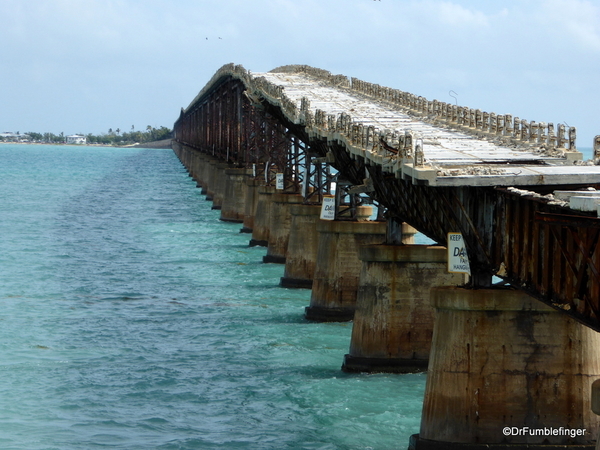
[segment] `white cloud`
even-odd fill
[[[570,45],[576,48],[586,49],[595,52],[600,52],[600,6],[589,1],[583,0],[549,0],[541,3],[539,14],[541,20],[547,20],[550,26],[555,29],[560,38],[568,40]]]
[[[444,1],[445,2],[426,2],[434,7],[428,11],[431,13],[435,11],[441,22],[454,26],[463,27],[477,27],[488,26],[488,18],[483,12],[466,8],[457,3]]]

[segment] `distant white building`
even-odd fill
[[[0,140],[2,141],[15,142],[28,142],[30,138],[30,136],[26,134],[21,134],[9,132],[2,132],[4,133],[0,133]]]
[[[86,144],[87,140],[85,136],[81,135],[70,135],[66,137],[66,143],[69,144]]]

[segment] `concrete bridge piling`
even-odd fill
[[[201,173],[203,164],[202,163],[202,155],[197,153],[198,152],[193,152],[191,156],[190,169],[190,173],[193,177],[196,182],[196,187],[202,187],[202,180]]]
[[[225,189],[221,211],[220,220],[239,223],[243,223],[245,215],[245,211],[247,192],[248,186],[246,182],[247,177],[251,174],[250,170],[242,168],[231,168],[225,170]]]
[[[201,186],[201,194],[206,196],[208,193],[208,186],[210,182],[210,178],[212,167],[211,162],[216,160],[214,158],[208,155],[200,153],[200,155],[198,158],[198,164],[202,165],[198,168],[199,176],[199,182]]]
[[[212,199],[213,202],[212,209],[217,210],[221,210],[222,208],[224,198],[226,189],[227,179],[226,171],[231,168],[229,164],[221,162],[217,162],[213,168],[212,181],[214,185],[214,189]]]
[[[386,223],[364,220],[372,214],[372,208],[368,206],[360,206],[362,220],[348,220],[320,221],[317,225],[317,231],[319,235],[317,255],[311,295],[310,305],[305,308],[305,315],[308,320],[325,322],[332,321],[349,321],[353,319],[356,306],[360,268],[361,263],[358,254],[358,250],[361,245],[381,243],[385,240]]]
[[[205,196],[206,194],[205,200],[212,202],[214,198],[216,186],[216,176],[218,160],[212,158],[208,160],[208,164],[206,170],[206,191]]]
[[[432,346],[421,423],[420,433],[411,439],[410,450],[459,449],[547,449],[570,448],[574,445],[593,447],[600,418],[592,413],[590,402],[592,382],[600,377],[600,335],[520,291],[512,289],[467,289],[459,287],[432,288],[431,297],[436,312]],[[573,436],[560,432],[565,429],[587,430],[580,435]],[[544,429],[556,429],[558,434],[547,434]]]
[[[356,307],[349,353],[345,355],[342,369],[347,372],[384,372],[407,373],[427,370],[433,332],[433,309],[430,304],[429,293],[432,287],[464,284],[464,275],[447,273],[447,248],[438,246],[418,245],[381,245],[361,246],[358,257],[362,261]]]
[[[267,247],[268,243],[271,221],[271,214],[273,194],[274,194],[276,190],[274,186],[266,186],[258,186],[256,193],[257,194],[255,215],[254,216],[252,230],[252,237],[249,244],[251,246],[260,246]]]
[[[272,263],[285,264],[289,241],[292,216],[291,211],[292,206],[302,203],[304,199],[300,194],[276,192],[271,196],[271,204],[268,239],[267,253],[263,258],[263,262],[268,263]]]
[[[243,225],[239,232],[244,233],[252,233],[254,226],[254,219],[256,214],[258,199],[258,189],[260,185],[256,179],[248,177],[245,181],[246,185],[246,196],[245,201]]]
[[[307,204],[291,204],[290,209],[291,219],[289,240],[285,265],[284,275],[281,279],[281,286],[289,288],[312,288],[313,280],[317,257],[319,237],[317,230],[317,225],[320,221],[321,205]]]

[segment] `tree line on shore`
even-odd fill
[[[163,126],[156,128],[148,125],[144,131],[135,130],[133,125],[130,132],[123,132],[118,128],[114,130],[110,128],[107,133],[103,133],[99,135],[87,134],[79,134],[86,137],[87,144],[116,145],[126,145],[138,143],[144,143],[168,139],[172,138],[172,130]],[[55,143],[57,144],[66,142],[66,136],[61,132],[60,134],[48,133],[28,132],[21,135],[26,140],[30,142],[47,143]],[[4,140],[1,135],[0,140]]]

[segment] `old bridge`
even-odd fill
[[[282,284],[312,286],[313,298],[306,317],[317,320],[351,319],[355,313],[351,350],[345,361],[346,370],[393,370],[429,366],[421,432],[409,444],[414,448],[489,448],[488,444],[516,448],[550,448],[554,445],[594,445],[599,421],[590,408],[591,383],[600,376],[600,226],[595,199],[600,197],[600,168],[576,150],[576,129],[445,103],[306,66],[285,66],[266,73],[251,73],[240,66],[226,65],[217,72],[175,122],[174,151],[222,212],[222,220],[244,221],[244,230],[253,232],[253,243],[270,247],[265,261],[287,264]],[[446,273],[445,262],[448,233],[462,233],[470,266],[469,279]],[[581,436],[560,432],[555,435],[503,435],[503,427],[587,429]],[[416,246],[411,239],[416,229],[439,245]],[[332,202],[332,221],[319,221],[322,202]],[[364,220],[371,211],[369,205],[376,205],[377,220]],[[354,257],[358,264],[354,278],[348,276]],[[344,235],[349,237],[355,249],[344,247]]]

